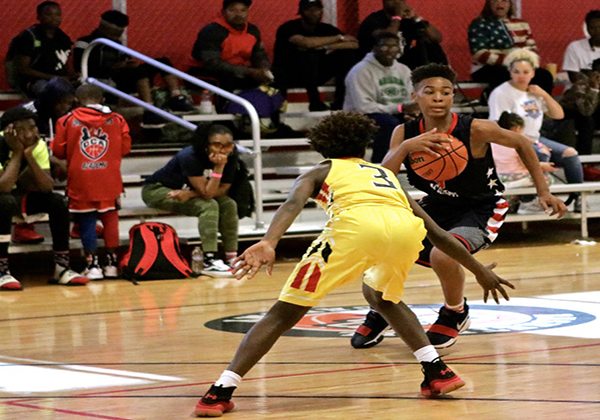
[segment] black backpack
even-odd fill
[[[182,255],[177,234],[174,228],[167,224],[156,222],[146,222],[132,226],[129,232],[130,241],[129,250],[121,262],[122,277],[136,283],[143,280],[178,279],[187,278],[194,274],[189,265]]]
[[[233,180],[229,190],[228,195],[236,201],[239,219],[250,217],[255,210],[255,205],[254,192],[250,180],[249,172],[246,165],[242,159],[238,159],[238,166]]]

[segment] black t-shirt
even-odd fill
[[[205,176],[210,176],[210,171],[213,167],[213,163],[209,160],[208,156],[197,157],[193,150],[193,146],[188,146],[180,151],[162,168],[158,170],[146,180],[146,183],[159,183],[168,188],[175,189],[181,189],[186,185],[190,186],[188,180],[189,177]],[[233,182],[238,165],[238,161],[239,155],[235,147],[233,151],[229,157],[224,169],[221,183],[226,183],[230,184]]]
[[[110,79],[113,73],[113,69],[115,65],[126,60],[128,55],[107,45],[101,44],[94,47],[88,59],[88,76],[100,79]],[[89,35],[80,38],[76,41],[73,52],[74,56],[74,67],[76,71],[81,71],[81,60],[84,51],[91,42],[102,37],[97,29]]]
[[[39,24],[35,24],[23,31],[11,41],[7,55],[6,61],[13,61],[16,55],[26,56],[31,58],[31,68],[38,71],[59,76],[67,73],[67,69],[66,64],[71,53],[72,40],[58,27],[53,38],[48,37],[43,27]]]
[[[295,35],[301,35],[307,37],[323,37],[336,36],[342,34],[339,29],[332,25],[320,22],[316,26],[313,32],[307,31],[303,25],[301,19],[294,19],[283,24],[277,29],[276,38],[274,49],[274,59],[273,68],[283,68],[293,66],[300,60],[302,60],[302,56],[305,52],[288,40]],[[324,55],[326,54],[326,49],[317,50]]]

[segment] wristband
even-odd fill
[[[211,172],[211,178],[220,179],[222,178],[223,174],[222,174]]]
[[[403,20],[401,16],[392,16],[391,19],[394,20],[401,21]]]
[[[402,104],[398,104],[397,110],[398,108],[398,113],[401,113],[399,114],[403,113],[403,106]]]

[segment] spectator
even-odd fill
[[[236,202],[227,195],[233,181],[237,167],[238,155],[231,132],[227,127],[213,124],[205,135],[201,128],[195,132],[192,145],[181,150],[164,166],[147,179],[142,191],[142,200],[150,207],[198,218],[198,226],[204,254],[204,269],[201,274],[218,277],[232,277],[231,267],[215,256],[218,250],[217,237],[220,232],[225,252],[226,261],[230,262],[237,256],[238,238],[238,216]]]
[[[587,30],[591,38],[586,38],[571,42],[566,50],[562,67],[568,73],[570,81],[575,83],[579,73],[590,73],[592,70],[592,64],[596,59],[600,59],[600,10],[591,10],[586,16],[585,21]]]
[[[523,134],[531,140],[540,161],[550,161],[563,166],[567,183],[578,183],[583,182],[583,172],[581,162],[575,149],[544,137],[540,135],[540,130],[543,120],[544,114],[553,119],[561,119],[565,116],[562,107],[545,91],[536,85],[532,84],[535,70],[539,65],[539,57],[533,52],[526,49],[516,49],[507,56],[504,61],[510,72],[511,80],[502,84],[492,91],[489,100],[490,120],[498,120],[503,111],[507,111],[515,113],[522,117],[525,122]],[[570,203],[576,196],[575,210],[580,209],[579,195],[572,195],[568,202]]]
[[[471,76],[474,81],[489,84],[488,88],[485,92],[486,97],[495,87],[510,79],[510,75],[505,66],[505,58],[512,49],[524,48],[535,52],[537,48],[529,23],[521,19],[514,18],[514,6],[511,0],[486,0],[480,15],[471,22],[468,28],[468,39],[472,56]],[[539,86],[548,93],[552,94],[553,82],[553,75],[545,69],[537,68],[532,83]]]
[[[395,127],[403,123],[406,117],[411,119],[421,113],[418,106],[409,99],[413,89],[411,79],[411,69],[395,60],[400,52],[400,38],[396,35],[385,31],[375,36],[375,44],[372,52],[366,55],[364,59],[352,68],[346,79],[346,95],[344,103],[344,110],[364,113],[380,127],[374,138],[372,162],[380,163],[388,150],[391,135]]]
[[[10,274],[8,262],[8,242],[12,216],[22,214],[27,216],[47,212],[52,235],[55,265],[53,281],[63,285],[82,285],[88,283],[88,279],[70,269],[69,246],[69,215],[68,208],[63,196],[53,192],[53,181],[50,174],[49,152],[44,140],[40,139],[39,133],[35,123],[35,115],[30,111],[22,107],[14,107],[5,112],[0,121],[0,128],[3,132],[0,143],[0,289],[21,290],[20,282]]]
[[[71,52],[72,40],[59,27],[62,21],[62,11],[60,5],[53,1],[44,1],[37,6],[37,19],[39,23],[33,25],[23,31],[11,40],[6,58],[6,71],[9,83],[12,87],[21,91],[30,97],[37,96],[49,79],[58,76],[73,82],[77,79],[77,74],[73,72],[68,63]]]
[[[399,61],[412,69],[425,64],[432,63],[448,64],[448,60],[441,46],[442,38],[440,31],[417,14],[412,7],[406,4],[406,0],[382,0],[383,8],[369,15],[359,26],[358,37],[360,47],[359,56],[363,57],[373,49],[376,35],[381,32],[388,32],[400,35],[404,41],[404,48]]]
[[[181,91],[179,85],[179,80],[176,76],[162,72],[148,64],[140,62],[122,52],[102,44],[97,46],[91,51],[88,61],[88,75],[102,81],[127,93],[137,92],[144,102],[152,104],[152,82],[156,74],[160,72],[170,95],[170,99],[166,105],[173,112],[193,112],[194,108],[191,102]],[[120,44],[122,35],[129,24],[129,17],[118,10],[109,10],[102,14],[99,26],[90,34],[77,40],[74,47],[74,54],[75,70],[80,71],[83,52],[91,42],[99,38],[106,38]],[[171,62],[166,58],[156,59],[167,65],[172,66]]]
[[[280,26],[277,31],[275,44],[273,69],[276,85],[285,93],[289,87],[302,87],[307,90],[310,111],[322,111],[330,108],[320,100],[318,87],[334,77],[336,85],[335,98],[331,109],[341,109],[344,98],[344,80],[349,70],[356,62],[356,49],[358,49],[358,40],[353,36],[344,34],[335,26],[322,22],[323,12],[323,4],[321,0],[300,0],[298,13],[301,18],[288,21]]]
[[[189,72],[195,76],[215,79],[220,87],[231,92],[238,89],[244,90],[254,88],[262,84],[269,84],[273,82],[273,76],[270,70],[270,63],[262,42],[259,29],[254,25],[248,22],[248,12],[253,0],[224,0],[221,16],[204,27],[199,33],[192,51],[192,57],[197,61]]]
[[[131,148],[131,139],[128,126],[123,117],[102,104],[103,100],[102,90],[94,85],[81,85],[76,91],[80,107],[60,119],[57,124],[57,132],[52,144],[52,151],[56,157],[67,160],[68,167],[67,184],[67,195],[69,199],[69,207],[80,227],[81,238],[86,258],[87,267],[84,273],[90,280],[99,280],[118,277],[117,258],[116,252],[119,244],[119,221],[118,217],[119,199],[123,186],[120,169],[122,156],[128,154]],[[97,253],[97,237],[96,226],[98,217],[104,227],[104,238],[106,249],[106,263],[100,269]]]

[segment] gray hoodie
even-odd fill
[[[368,53],[363,60],[356,64],[350,71],[345,79],[346,91],[343,108],[346,112],[352,110],[367,114],[375,113],[398,114],[398,104],[411,102],[410,95],[413,89],[410,79],[411,71],[407,66],[396,61],[389,67],[385,67],[374,57],[373,53]]]

